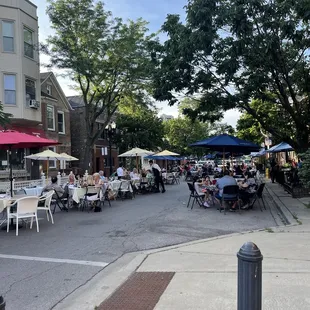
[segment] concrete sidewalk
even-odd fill
[[[110,296],[123,283],[134,273],[149,272],[171,272],[175,274],[155,306],[155,310],[174,309],[183,310],[196,309],[210,309],[223,310],[236,309],[237,283],[237,259],[236,254],[244,242],[251,241],[256,243],[264,256],[263,265],[263,309],[278,310],[295,310],[310,309],[310,241],[310,209],[306,208],[307,200],[294,199],[287,195],[279,185],[267,183],[267,191],[277,205],[279,211],[290,225],[258,231],[241,233],[218,237],[152,251],[126,254],[115,263],[108,267],[85,286],[60,303],[55,309],[93,309]],[[103,305],[97,309],[109,309]]]

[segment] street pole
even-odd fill
[[[109,155],[110,171],[110,178],[113,173],[112,160],[112,140],[111,142],[112,138],[111,140],[112,136],[112,132],[110,130],[109,133]]]

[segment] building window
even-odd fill
[[[12,74],[4,74],[4,103],[10,105],[16,105],[16,76]]]
[[[65,117],[64,112],[60,111],[59,110],[57,114],[58,120],[58,132],[62,134],[65,134]]]
[[[14,22],[6,21],[2,21],[2,31],[3,47],[3,51],[6,52],[14,52]]]
[[[34,54],[33,37],[33,31],[27,28],[24,28],[24,55],[33,59],[34,58]]]
[[[49,160],[49,168],[54,168],[58,167],[56,165],[56,160]],[[52,146],[53,147],[48,147],[48,149],[54,152],[56,152],[56,147]]]
[[[47,106],[47,128],[48,130],[52,130],[55,131],[55,124],[54,111],[54,107],[52,106]]]
[[[30,101],[31,100],[36,100],[36,84],[34,80],[27,78],[25,80],[26,98],[26,106],[29,107]]]
[[[46,87],[46,91],[48,95],[52,95],[52,86],[51,85],[47,85]]]
[[[103,131],[99,137],[99,139],[105,139],[105,130],[103,130]],[[101,130],[103,125],[99,123],[97,123],[97,130],[100,131]]]

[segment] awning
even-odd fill
[[[47,137],[43,129],[41,128],[24,126],[12,125],[8,125],[6,129],[11,130],[17,131],[23,133],[25,133],[31,135],[37,136],[43,138],[47,138]],[[2,127],[0,127],[1,130],[6,130]]]

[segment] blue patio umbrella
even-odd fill
[[[190,145],[191,146],[200,147],[204,147],[217,151],[225,153],[225,152],[249,154],[250,152],[259,151],[260,147],[256,144],[252,142],[240,139],[236,137],[226,134],[220,134],[222,135],[215,136],[204,140],[198,141]]]
[[[205,159],[214,159],[215,157],[215,155],[214,154],[210,154],[210,153],[204,156]]]
[[[284,142],[283,142],[279,143],[279,144],[272,147],[266,152],[270,153],[287,152],[292,151],[294,150],[292,146],[291,147],[288,143]]]
[[[204,140],[198,141],[190,145],[191,146],[208,148],[217,151],[223,151],[223,160],[224,162],[226,152],[235,153],[239,153],[248,154],[255,151],[259,151],[260,147],[256,144],[252,142],[240,139],[236,137],[226,134],[220,134],[222,135],[215,136]]]
[[[252,154],[251,153],[252,157],[259,157],[265,155],[267,151],[263,148],[264,149],[262,149],[258,152],[256,152]]]

